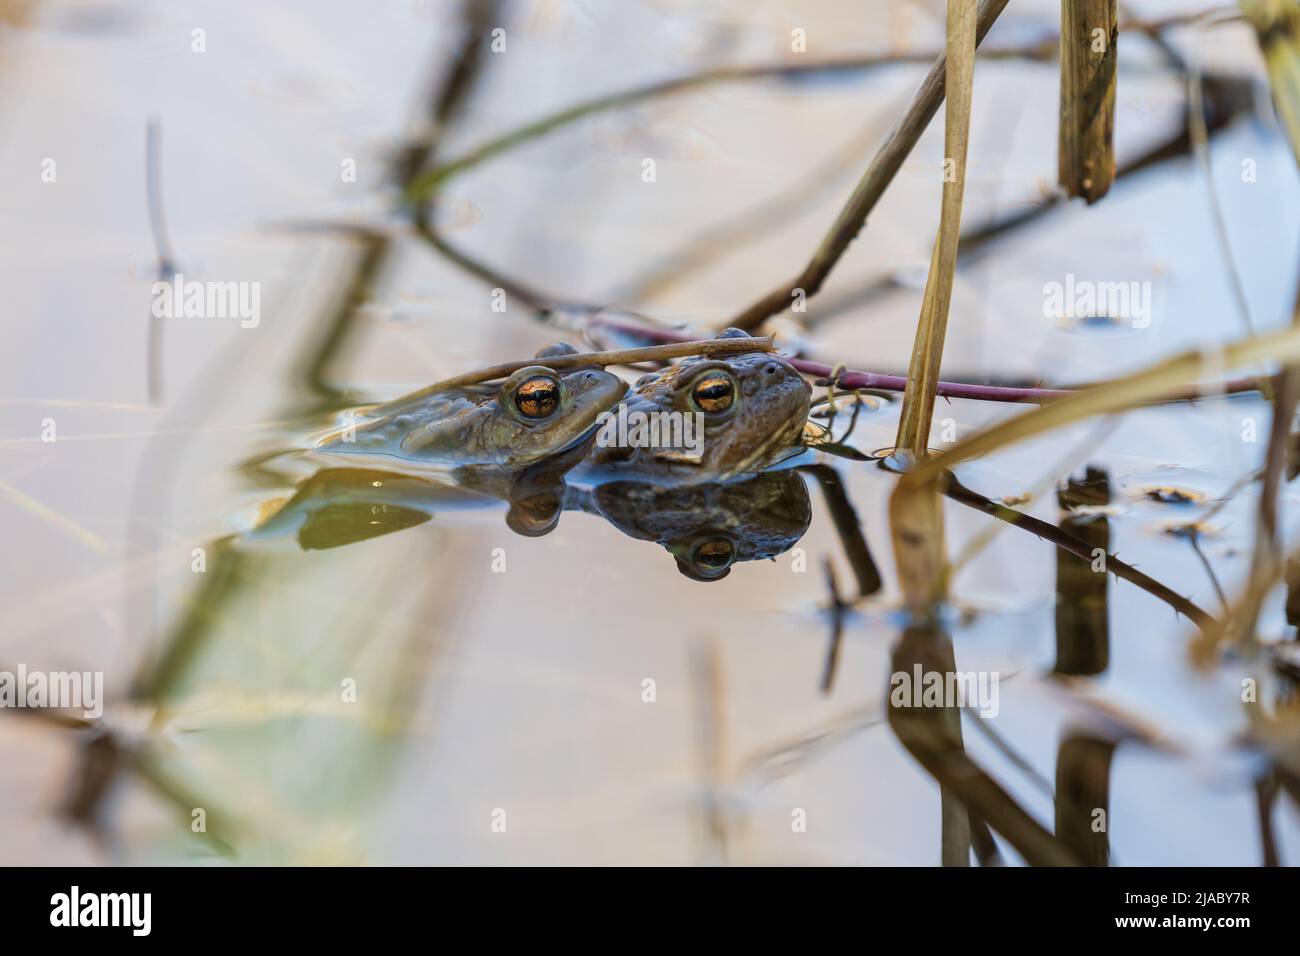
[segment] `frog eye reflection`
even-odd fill
[[[706,373],[693,385],[691,394],[693,402],[698,409],[707,413],[723,412],[731,407],[735,399],[735,384],[729,376],[719,373]]]
[[[524,417],[532,419],[543,419],[554,413],[560,404],[560,392],[559,383],[554,379],[547,376],[536,376],[521,383],[515,391],[514,400],[516,408]]]
[[[725,570],[732,564],[735,555],[734,548],[731,542],[724,538],[708,538],[698,543],[691,552],[691,561],[703,574],[713,574]]]

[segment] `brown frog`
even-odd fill
[[[670,484],[718,481],[758,473],[800,452],[811,399],[811,387],[784,358],[769,352],[757,351],[716,359],[701,357],[686,360],[663,371],[643,377],[619,407],[604,418],[587,462],[576,472],[586,480],[639,480]],[[744,331],[729,328],[719,338],[749,337]]]
[[[495,466],[515,470],[549,457],[581,441],[596,426],[599,416],[615,407],[628,388],[621,378],[601,369],[591,368],[557,371],[546,366],[545,358],[575,353],[571,345],[557,344],[539,352],[537,364],[513,372],[503,383],[464,386],[428,394],[421,392],[369,409],[364,423],[335,431],[318,444],[317,451],[347,455],[378,454],[416,462],[455,466]]]

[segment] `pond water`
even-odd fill
[[[392,213],[394,156],[422,131],[428,92],[458,54],[460,5],[440,0],[383,3],[49,2],[0,4],[0,167],[10,185],[0,211],[7,347],[0,356],[0,506],[7,545],[0,582],[0,669],[103,672],[105,715],[88,730],[25,714],[0,714],[0,863],[97,862],[938,864],[944,854],[940,791],[885,718],[902,621],[887,518],[896,475],[872,463],[809,453],[754,482],[677,493],[559,486],[563,513],[511,512],[494,493],[386,462],[333,476],[297,452],[348,409],[579,336],[539,323],[526,303],[441,256]],[[1170,594],[1217,618],[1247,582],[1271,406],[1255,395],[1158,406],[1065,429],[956,469],[961,485],[1101,546],[1169,590],[1160,594],[1088,568],[1041,536],[954,499],[946,504],[949,555],[983,545],[954,577],[949,632],[960,671],[999,676],[987,714],[962,717],[965,751],[1046,829],[1096,847],[1095,809],[1111,864],[1259,864],[1265,858],[1257,786],[1268,765],[1241,741],[1254,720],[1241,681],[1255,677],[1270,708],[1290,691],[1261,658],[1194,667],[1189,650],[1199,627]],[[903,64],[824,78],[721,83],[595,115],[468,170],[447,185],[434,216],[447,242],[554,301],[606,304],[712,333],[809,256],[926,69]],[[1121,179],[1100,205],[1064,204],[985,247],[957,273],[943,377],[1067,385],[1116,377],[1178,352],[1243,335],[1200,165],[1184,156]],[[830,2],[568,2],[519,4],[499,18],[506,37],[438,142],[445,159],[575,101],[714,66],[939,47],[943,5]],[[936,122],[807,313],[809,347],[820,359],[884,373],[906,369],[939,209],[943,141]],[[1290,322],[1300,206],[1295,166],[1259,89],[1259,103],[1212,137],[1212,172],[1256,330]],[[999,59],[977,68],[965,220],[975,225],[1029,207],[1056,181],[1057,64]],[[1121,164],[1173,136],[1183,124],[1184,84],[1148,42],[1123,36],[1116,141]],[[151,315],[160,249],[150,223],[145,143],[153,120],[172,270],[194,281],[258,284],[259,321]],[[1120,324],[1048,316],[1048,285],[1131,282],[1143,321]],[[1169,35],[1207,70],[1264,83],[1252,34],[1240,24]],[[941,449],[1025,408],[941,400],[930,444]],[[1053,32],[1058,3],[1014,2],[987,41],[1006,48]],[[867,454],[894,444],[900,403],[876,398],[862,406],[849,443]],[[868,589],[828,505],[828,481],[850,501],[881,582]],[[1280,861],[1300,859],[1300,812],[1284,793],[1266,815]],[[1295,642],[1282,588],[1265,602],[1261,640]],[[1055,489],[1088,465],[1094,480],[1067,513]],[[826,560],[846,601],[834,654]],[[306,517],[267,523],[282,505],[310,490]],[[347,293],[368,255],[380,261],[349,310]],[[696,568],[735,557],[726,576],[682,574],[681,556]],[[1144,18],[1200,9],[1192,4],[1146,2]],[[744,217],[783,196],[788,207],[759,224]],[[1280,513],[1291,531],[1297,493],[1284,485]],[[806,30],[807,54],[790,52],[795,29]]]

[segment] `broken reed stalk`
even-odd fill
[[[1272,361],[1284,367],[1300,363],[1300,326],[1282,332],[1243,339],[1210,353],[1193,351],[1159,363],[1139,373],[1084,389],[972,436],[944,453],[926,459],[901,477],[890,501],[890,524],[900,583],[909,612],[923,618],[931,615],[947,590],[947,566],[940,533],[942,527],[939,494],[944,473],[959,463],[982,457],[1002,448],[1089,417],[1127,410],[1189,385],[1210,370],[1218,371]]]
[[[782,312],[791,306],[798,291],[802,290],[804,298],[812,298],[862,228],[868,216],[888,187],[945,98],[947,55],[937,59],[924,80],[902,120],[879,150],[849,199],[804,270],[793,280],[774,289],[725,324],[748,330],[756,327],[769,317]],[[978,11],[975,42],[978,46],[1009,0],[981,0]]]
[[[929,433],[945,339],[959,240],[967,161],[975,52],[975,0],[948,0],[944,177],[939,231],[934,246],[914,343],[895,448],[909,454],[914,462],[927,454]]]
[[[1294,150],[1300,155],[1300,5],[1293,0],[1239,0],[1242,12],[1256,30],[1258,41],[1267,66],[1274,102]]]
[[[1058,176],[1060,183],[1070,197],[1082,197],[1091,205],[1108,192],[1115,175],[1114,126],[1117,70],[1118,0],[1062,0],[1060,42],[1061,56]]]
[[[699,355],[703,356],[730,355],[761,351],[770,352],[776,350],[770,336],[690,341],[648,347],[611,350],[520,360],[499,364],[446,379],[401,397],[402,402],[418,399],[447,389],[482,383],[504,378],[523,368],[541,366],[555,371],[592,366],[631,365]]]

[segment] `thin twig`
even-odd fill
[[[1046,490],[1057,485],[1061,476],[1070,474],[1076,461],[1101,445],[1119,423],[1114,417],[1107,417],[1097,423],[1077,446],[1071,448],[1055,467],[1046,472],[1028,492],[1028,500],[1036,498]],[[992,525],[983,532],[972,537],[959,554],[951,561],[948,573],[951,580],[989,545],[1001,529],[1002,525]]]
[[[149,119],[146,130],[146,191],[148,215],[157,258],[157,274],[159,281],[171,281],[176,275],[176,260],[166,225],[163,204],[161,174],[161,125],[157,119]],[[148,324],[147,371],[147,391],[149,403],[156,406],[162,399],[162,372],[163,318],[152,313]]]
[[[1202,637],[1192,648],[1193,661],[1205,664],[1221,644],[1254,644],[1259,613],[1267,594],[1282,576],[1284,567],[1279,542],[1277,514],[1277,501],[1283,478],[1292,423],[1300,396],[1300,371],[1293,365],[1281,369],[1274,378],[1273,413],[1260,494],[1257,506],[1257,519],[1247,586],[1232,615],[1226,618],[1222,629]],[[1296,291],[1291,331],[1300,331],[1300,288]]]
[[[502,289],[509,298],[516,298],[537,314],[562,310],[582,314],[600,312],[600,306],[575,300],[562,300],[548,295],[487,265],[446,240],[431,222],[419,220],[415,223],[416,233],[436,251],[457,267],[493,287]]]
[[[899,125],[880,149],[824,239],[802,272],[788,283],[777,287],[728,321],[727,325],[750,330],[769,317],[784,311],[792,305],[796,292],[801,290],[806,300],[815,296],[832,270],[865,224],[866,219],[886,190],[937,111],[945,96],[947,57],[946,53],[936,59]],[[977,47],[1009,0],[982,0],[977,14],[976,41]]]
[[[449,72],[439,75],[429,107],[429,133],[411,142],[393,164],[390,175],[404,190],[435,156],[442,134],[461,111],[481,67],[484,34],[497,18],[498,4],[495,0],[465,0],[462,6],[460,41]],[[336,356],[344,350],[354,328],[359,309],[374,291],[392,261],[394,246],[391,235],[368,231],[362,235],[362,250],[354,258],[351,269],[323,335],[306,362],[304,377],[309,388],[331,405],[346,401],[348,396],[330,381],[330,370]]]
[[[716,643],[710,640],[692,645],[690,659],[690,676],[695,715],[698,769],[701,781],[702,819],[706,860],[725,865],[727,861],[728,837],[725,809],[722,803],[725,780],[725,723],[724,689],[720,656]]]
[[[933,63],[941,54],[937,51],[924,50],[850,55],[819,61],[731,66],[714,68],[604,95],[566,107],[492,138],[460,156],[429,169],[410,185],[406,194],[410,203],[424,203],[452,179],[505,152],[543,137],[587,117],[629,107],[648,100],[690,91],[710,84],[778,78],[794,78],[864,72],[879,68],[908,63]],[[1056,54],[1057,33],[1052,31],[1033,41],[984,51],[980,58],[992,60],[1049,60]],[[1190,14],[1182,13],[1145,21],[1135,20],[1121,24],[1122,28],[1150,32],[1175,27],[1205,15],[1206,10]]]
[[[1266,867],[1277,867],[1281,865],[1272,818],[1272,813],[1279,787],[1276,774],[1271,771],[1256,781],[1257,811],[1262,849],[1262,865]]]
[[[811,207],[818,196],[839,185],[850,165],[858,162],[877,135],[875,121],[817,167],[799,176],[791,188],[751,208],[747,208],[734,218],[693,235],[688,242],[621,285],[610,297],[611,301],[641,304],[659,296],[671,285],[680,285],[685,278],[704,269],[709,263],[724,256],[733,256],[741,246],[766,238],[773,223],[788,224]]]
[[[994,501],[966,487],[950,475],[942,490],[947,497],[1019,527],[1085,560],[1093,560],[1092,548],[1085,542],[1052,524]],[[1117,578],[1127,581],[1163,601],[1179,613],[1187,617],[1202,631],[1213,629],[1219,623],[1213,617],[1188,599],[1118,558],[1115,554],[1107,553],[1105,557],[1105,569]]]
[[[975,226],[963,232],[958,253],[958,263],[969,263],[994,244],[1022,227],[1036,222],[1064,204],[1066,197],[1062,191],[1056,190],[1040,197],[1029,205]],[[1236,78],[1208,75],[1203,77],[1205,87],[1216,95],[1209,98],[1211,110],[1206,118],[1207,132],[1212,136],[1226,128],[1231,120],[1252,105],[1251,85]],[[805,325],[811,327],[825,323],[898,287],[897,272],[871,277],[858,287],[824,300],[817,309],[803,317]],[[1169,138],[1120,166],[1115,180],[1129,179],[1162,163],[1188,154],[1191,149],[1190,134],[1185,121],[1183,126]]]
[[[1231,613],[1227,598],[1216,573],[1200,545],[1200,537],[1199,530],[1194,525],[1187,537],[1194,552],[1200,561],[1213,588],[1225,618]]]
[[[1050,799],[1055,799],[1054,786],[1032,764],[1029,760],[1014,749],[1010,743],[999,733],[993,729],[992,721],[978,718],[978,709],[968,705],[965,710],[974,716],[972,723],[989,741],[998,752],[1025,775],[1036,788]]]
[[[547,135],[579,120],[601,113],[624,108],[652,99],[684,92],[717,83],[776,78],[791,78],[862,72],[904,63],[933,63],[940,54],[932,51],[915,51],[850,55],[819,61],[719,67],[601,96],[561,109],[494,138],[458,157],[430,169],[412,182],[406,193],[409,203],[420,203],[428,200],[452,178],[504,152]],[[984,57],[992,59],[1048,59],[1055,51],[1055,33],[1028,44],[988,51]]]
[[[1220,195],[1215,181],[1204,108],[1203,76],[1198,53],[1194,48],[1188,59],[1186,80],[1188,90],[1187,105],[1188,129],[1193,152],[1204,176],[1207,200],[1210,210],[1215,234],[1223,259],[1224,268],[1237,312],[1246,334],[1254,334],[1255,329],[1245,285],[1233,250]],[[1199,32],[1204,26],[1204,20],[1196,23]]]
[[[824,562],[824,575],[829,595],[827,610],[830,617],[831,633],[820,688],[823,695],[829,695],[833,687],[835,675],[837,671],[843,635],[844,619],[850,605],[843,600],[840,594],[832,560],[828,556]]]
[[[147,201],[150,226],[158,259],[158,276],[162,281],[170,278],[176,273],[176,261],[166,224],[163,204],[161,174],[161,122],[155,118],[148,121],[146,132],[146,173]]]
[[[837,471],[829,465],[818,463],[798,468],[799,470],[813,476],[821,489],[827,508],[856,581],[858,597],[865,597],[878,593],[882,585],[879,569],[872,555],[855,508],[849,498]]]

